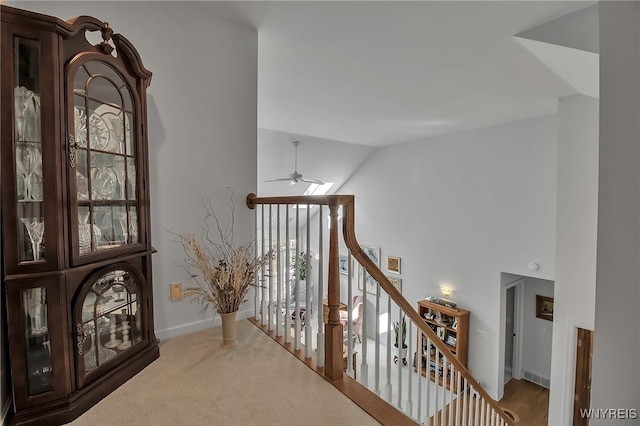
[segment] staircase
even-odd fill
[[[349,195],[259,197],[251,193],[247,197],[247,207],[256,210],[257,253],[273,253],[273,260],[257,278],[254,302],[255,324],[330,382],[380,422],[386,424],[463,425],[514,425],[513,419],[502,410],[451,352],[447,346],[421,318],[413,306],[389,280],[369,254],[365,252],[356,239],[354,224],[354,197]],[[435,370],[444,372],[438,381],[415,364],[417,347],[435,347]],[[396,352],[393,324],[401,324],[406,319],[407,356]],[[355,294],[363,298],[361,330],[357,330],[353,323]]]

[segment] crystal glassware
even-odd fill
[[[25,138],[26,114],[27,109],[34,96],[33,92],[23,86],[18,86],[14,92],[14,103],[16,120],[17,134],[18,141],[23,141]]]
[[[78,232],[78,237],[79,253],[82,254],[86,253],[91,252],[92,248],[91,239],[92,230],[95,246],[97,247],[98,243],[102,237],[102,233],[99,227],[88,223],[89,213],[88,211],[80,211],[78,214],[79,219]]]
[[[40,247],[43,240],[44,234],[44,222],[42,218],[21,218],[22,223],[24,224],[27,230],[32,246],[33,260],[40,260]]]
[[[23,301],[25,312],[29,318],[29,336],[40,336],[46,334],[48,330],[47,325],[47,318],[46,291],[42,288],[32,288],[25,291]]]

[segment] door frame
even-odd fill
[[[513,327],[515,335],[513,345],[513,355],[512,378],[519,379],[523,378],[522,365],[523,343],[522,339],[524,319],[524,290],[525,280],[524,277],[505,286],[505,295],[507,290],[514,287],[514,308]]]
[[[513,325],[515,335],[513,349],[513,355],[512,378],[519,379],[523,378],[522,365],[523,342],[522,341],[524,319],[524,294],[525,276],[519,276],[517,279],[501,286],[501,292],[500,337],[499,341],[500,345],[498,372],[498,382],[497,386],[498,392],[498,400],[503,398],[505,385],[504,381],[506,340],[505,336],[506,322],[506,306],[507,290],[514,287],[514,312]]]

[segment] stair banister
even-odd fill
[[[343,209],[343,236],[345,243],[351,254],[374,280],[378,283],[404,313],[440,352],[444,353],[448,362],[464,377],[467,387],[471,387],[473,394],[469,395],[465,392],[462,396],[472,404],[475,398],[475,411],[471,414],[476,418],[489,414],[475,395],[479,395],[491,407],[488,411],[498,413],[500,424],[515,425],[512,421],[474,378],[465,366],[454,356],[446,345],[421,318],[416,310],[391,283],[379,267],[372,261],[359,244],[355,235],[354,195],[326,195],[259,197],[255,194],[248,194],[246,202],[248,207],[253,210],[259,204],[276,204],[291,205],[300,204],[329,206],[330,216],[329,256],[328,263],[328,296],[329,318],[325,328],[325,375],[330,380],[342,379],[343,369],[342,340],[342,326],[339,321],[340,286],[337,221],[337,210],[341,205]],[[467,412],[465,416],[472,415]]]

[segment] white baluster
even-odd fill
[[[318,367],[323,367],[325,354],[324,345],[324,333],[323,302],[323,296],[324,292],[323,287],[324,281],[323,272],[324,268],[323,263],[324,258],[323,237],[323,206],[319,205],[318,221],[319,225],[318,250],[318,266],[317,301],[317,318],[318,322],[317,343],[317,354],[316,358]],[[349,360],[351,355],[349,351]]]
[[[295,325],[294,348],[296,350],[300,350],[301,338],[301,330],[300,299],[299,295],[300,291],[300,254],[299,215],[300,205],[298,204],[296,209],[295,230],[295,245],[296,249],[294,277],[295,281]]]
[[[408,328],[407,333],[408,339],[407,360],[407,364],[410,368],[410,362],[412,355],[413,344],[414,340],[413,331],[413,322],[409,319],[407,324]],[[411,416],[413,411],[412,388],[412,375],[409,369],[407,388],[408,386],[407,399],[407,411]]]
[[[367,306],[366,277],[366,272],[364,268],[360,268],[362,271],[362,279],[363,287],[362,291],[363,299],[362,325],[361,326],[362,343],[361,348],[362,352],[361,371],[361,382],[366,388],[368,385],[368,362],[367,358],[368,336]]]
[[[425,365],[426,393],[425,391],[426,396],[425,419],[425,423],[428,423],[431,413],[431,391],[430,368],[430,361],[431,339],[425,335],[427,347],[426,361]],[[422,366],[418,367],[421,368]]]
[[[254,318],[258,321],[259,311],[259,286],[258,288],[259,282],[259,274],[256,274],[254,278]],[[254,208],[254,231],[257,236],[258,226],[258,219],[257,212]],[[256,259],[259,255],[258,250],[258,246],[257,241],[254,248],[254,252]]]
[[[311,228],[310,223],[310,214],[311,206],[307,204],[306,213],[306,260],[306,299],[305,303],[306,309],[305,316],[306,314],[305,327],[305,358],[310,358],[312,355],[312,329],[311,324],[313,307],[312,306],[311,298],[313,289],[312,288],[312,279],[310,274],[311,270],[310,231]]]
[[[392,394],[391,371],[391,356],[392,346],[391,336],[392,332],[391,313],[391,297],[387,294],[387,322],[386,326],[387,332],[386,369],[386,383],[385,387],[386,399],[390,403],[392,400]]]
[[[261,324],[263,327],[266,323],[266,311],[267,307],[266,302],[266,293],[267,291],[265,283],[265,278],[267,265],[262,267],[261,284],[261,310],[260,312]],[[261,252],[264,256],[265,250],[265,205],[262,205],[261,212]]]
[[[457,373],[456,404],[456,424],[460,424],[461,414],[461,399],[462,391],[461,384],[462,386],[461,380],[462,374],[461,376],[460,372],[455,372]]]
[[[267,313],[268,319],[268,330],[271,331],[273,330],[273,315],[274,311],[273,307],[273,277],[272,262],[270,261],[267,266],[269,271],[268,278],[268,309]],[[272,221],[273,214],[272,210],[272,206],[270,203],[269,208],[269,217],[268,222],[269,226],[268,233],[268,245],[269,253],[273,253],[273,241],[272,230],[273,226]]]
[[[417,390],[417,417],[418,423],[422,417],[422,389],[423,385],[421,369],[422,355],[422,350],[424,342],[423,339],[423,335],[421,329],[417,326],[417,336],[419,336],[419,340],[417,337],[417,347],[415,353],[415,369],[414,374],[416,374]]]
[[[285,220],[286,224],[285,233],[286,244],[285,255],[285,306],[285,317],[284,321],[285,325],[285,343],[290,343],[291,339],[291,313],[290,309],[291,295],[291,282],[290,267],[291,263],[290,252],[290,235],[289,212],[289,207],[287,204],[286,209]]]
[[[379,305],[380,299],[380,293],[381,289],[378,283],[376,287],[375,306],[375,332],[374,369],[374,389],[376,394],[380,396],[380,330],[380,326],[379,322],[380,316],[380,309]]]
[[[277,205],[276,235],[276,251],[277,249],[276,258],[276,297],[276,336],[278,337],[282,336],[283,331],[282,306],[282,298],[283,288],[282,277],[281,248],[281,242],[280,227],[281,223],[280,218],[280,212],[281,210],[280,205]]]
[[[397,389],[398,387],[397,406],[402,410],[402,322],[403,312],[399,307],[398,312],[398,326],[397,349],[397,356],[398,376],[397,383],[398,381]]]

